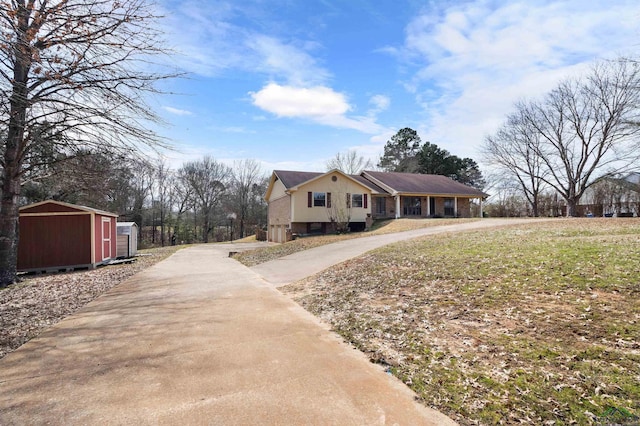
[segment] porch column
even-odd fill
[[[483,218],[483,199],[481,198],[479,199],[480,213],[480,218]]]
[[[396,195],[395,198],[396,209],[395,218],[397,219],[401,217],[400,212],[400,195]]]
[[[457,197],[454,197],[454,217],[458,217],[458,208]]]
[[[426,217],[430,217],[431,216],[430,205],[430,196],[427,196],[426,214]]]

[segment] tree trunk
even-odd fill
[[[579,200],[571,198],[567,198],[569,199],[566,199],[567,205],[567,217],[577,217],[578,213],[577,209],[578,203]]]
[[[16,176],[15,167],[9,167],[6,162],[2,178],[2,199],[0,205],[0,288],[5,287],[15,282],[17,269],[17,262],[19,231],[18,223],[19,217],[17,199],[19,194],[20,184],[20,177]],[[8,156],[9,155],[5,155],[5,161]]]
[[[17,262],[19,231],[18,222],[19,224],[18,196],[20,195],[21,179],[20,171],[21,167],[20,147],[24,145],[24,122],[26,114],[26,105],[18,99],[25,99],[21,93],[27,92],[15,87],[21,85],[14,85],[14,95],[11,101],[11,113],[8,136],[5,147],[1,194],[2,198],[0,204],[0,288],[4,287],[15,282],[17,267]]]
[[[208,243],[208,238],[210,230],[210,223],[209,214],[205,212],[204,216],[203,225],[202,239],[204,243]]]
[[[26,39],[29,13],[26,9],[21,8],[18,19],[19,25],[17,33],[17,43],[13,46],[16,61],[13,70],[12,94],[10,98],[10,111],[8,131],[5,145],[0,207],[0,288],[5,287],[16,281],[19,229],[18,225],[19,221],[18,198],[20,194],[22,157],[25,151],[25,141],[24,136],[28,94],[27,83],[29,70],[31,63],[31,55],[27,48],[29,44]]]
[[[537,197],[538,196],[534,196],[534,199],[532,203],[531,202],[532,208],[533,217],[539,217],[539,203]]]

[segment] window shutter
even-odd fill
[[[313,204],[313,196],[312,192],[308,192],[308,208],[311,208]]]
[[[363,206],[366,210],[368,207],[368,194],[364,193],[366,194],[363,194]]]
[[[327,208],[331,208],[331,194],[332,193],[328,192],[326,194],[326,200]]]
[[[350,208],[351,206],[351,195],[352,194],[348,193],[346,195],[346,202],[347,208]]]

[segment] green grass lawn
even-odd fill
[[[307,309],[332,325],[333,329],[415,390],[426,405],[439,409],[462,424],[528,423],[533,424],[638,424],[640,413],[640,219],[575,219],[429,237],[388,246],[338,266],[309,279],[282,288]]]

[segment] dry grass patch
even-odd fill
[[[415,390],[426,404],[444,412],[463,424],[531,423],[536,424],[638,424],[640,413],[640,219],[584,219],[542,223],[424,238],[388,246],[293,285],[281,288],[314,314],[331,324],[345,339],[370,355],[373,361],[387,365],[389,370]]]
[[[234,258],[246,266],[251,267],[261,263],[277,259],[298,252],[348,239],[406,231],[430,227],[448,225],[477,221],[480,219],[397,219],[395,220],[386,220],[375,223],[371,231],[345,234],[339,235],[324,235],[304,237],[286,243],[248,251],[236,254]]]
[[[66,273],[24,276],[19,283],[0,290],[0,359],[52,325],[60,321],[100,295],[137,273],[166,258],[178,250],[181,246],[173,246],[139,251],[142,255],[135,263],[100,267],[96,269]]]

